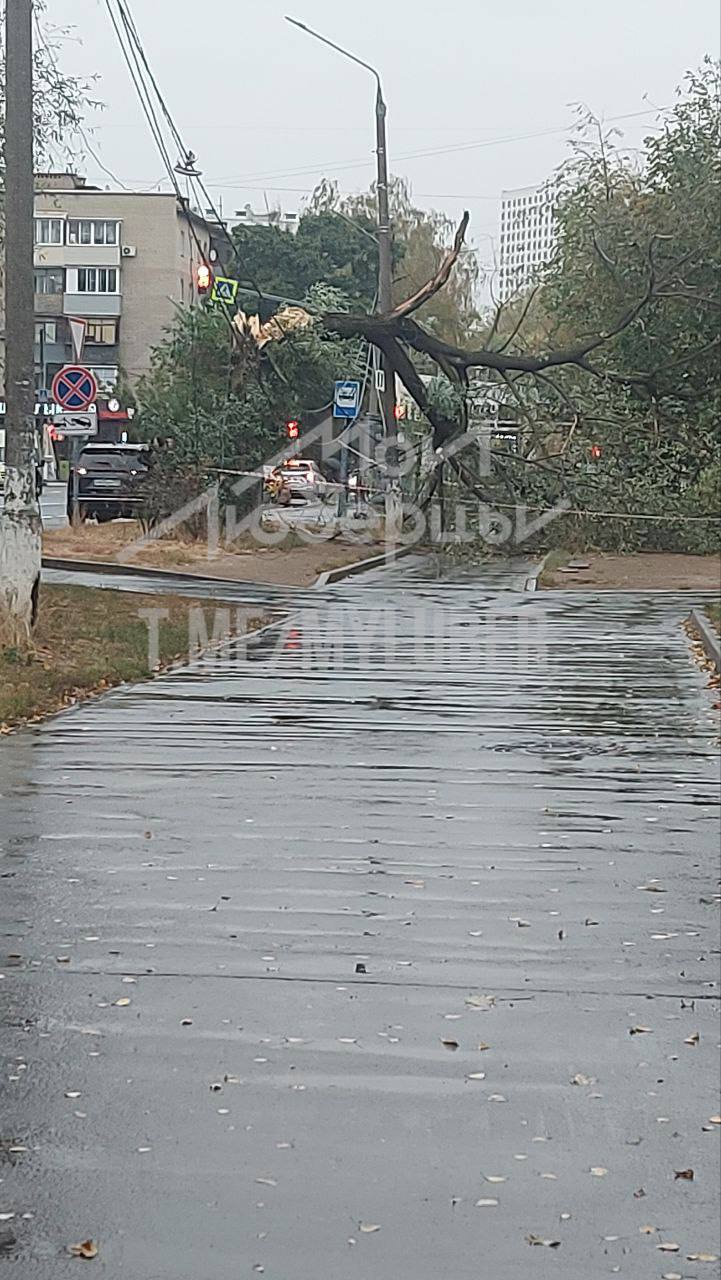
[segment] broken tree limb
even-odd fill
[[[413,295],[388,313],[389,317],[400,319],[410,315],[433,297],[447,284],[454,266],[460,254],[463,244],[470,217],[469,212],[465,211],[455,235],[453,244],[450,250],[446,253],[436,274]]]

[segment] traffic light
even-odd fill
[[[297,440],[300,434],[300,424],[298,420],[290,420],[286,422],[286,435],[288,439]]]
[[[199,294],[205,293],[210,289],[212,277],[210,267],[206,264],[202,263],[197,266],[196,273],[196,287]]]

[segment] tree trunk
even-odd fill
[[[37,606],[41,554],[40,521],[36,475],[39,458],[34,415],[35,395],[33,270],[33,97],[32,74],[32,0],[6,0],[5,52],[6,66],[5,103],[5,381],[6,419],[4,510],[0,520],[0,643],[15,646],[28,644]]]
[[[37,607],[37,595],[39,586],[41,551],[41,523],[35,491],[36,479],[33,467],[22,469],[8,468],[5,479],[5,506],[0,518],[0,643],[9,646],[22,646],[28,643]]]

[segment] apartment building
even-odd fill
[[[35,297],[37,389],[48,390],[59,367],[74,360],[67,320],[77,318],[87,321],[82,363],[95,373],[102,393],[112,394],[122,373],[132,385],[148,369],[151,351],[172,321],[178,306],[191,306],[198,301],[197,270],[199,263],[211,264],[216,257],[210,224],[171,194],[106,191],[88,186],[75,174],[47,174],[37,178],[35,204]]]
[[[253,210],[251,204],[247,204],[241,209],[235,210],[233,215],[224,219],[228,229],[232,231],[239,227],[253,227],[257,226],[268,227],[275,227],[279,230],[295,234],[299,228],[300,215],[296,212],[284,212],[279,209],[268,209],[261,211]]]
[[[501,301],[506,301],[532,284],[542,266],[551,258],[555,240],[555,215],[556,183],[548,182],[540,186],[504,191],[501,196],[499,296]]]

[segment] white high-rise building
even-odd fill
[[[499,296],[501,301],[506,301],[533,282],[543,264],[549,261],[553,251],[555,236],[555,211],[556,185],[552,181],[539,186],[503,191],[501,195]]]

